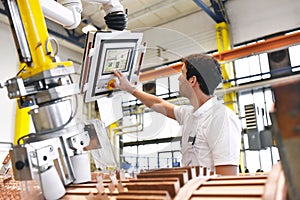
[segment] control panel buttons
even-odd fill
[[[112,78],[114,79],[109,80],[107,84],[107,88],[108,90],[112,90],[116,88],[115,87],[116,79]]]

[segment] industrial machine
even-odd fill
[[[74,28],[80,23],[80,13],[82,8],[80,0],[68,1],[42,1],[34,0],[28,1],[2,0],[8,15],[20,60],[20,69],[16,76],[6,81],[1,87],[7,87],[9,99],[16,99],[20,109],[30,108],[29,114],[34,124],[35,132],[19,137],[17,143],[10,152],[11,161],[15,180],[26,181],[38,178],[44,199],[57,199],[65,195],[65,186],[71,183],[82,183],[91,180],[89,155],[86,150],[101,148],[97,126],[94,122],[89,124],[76,122],[75,118],[77,105],[77,96],[80,92],[78,83],[74,83],[71,76],[75,71],[71,61],[61,62],[55,53],[58,49],[53,49],[53,40],[48,34],[43,12],[47,13],[48,17],[55,21],[62,21],[63,27]],[[113,89],[108,87],[112,76],[112,69],[117,68],[125,72],[128,77],[132,76],[137,54],[137,49],[141,39],[141,35],[128,32],[121,33],[126,27],[127,17],[120,12],[120,4],[115,1],[97,1],[103,2],[106,9],[114,14],[107,13],[106,20],[108,27],[116,29],[115,33],[107,32],[103,35],[99,32],[89,34],[87,41],[88,47],[85,53],[85,58],[89,58],[91,65],[85,63],[84,69],[88,69],[84,74],[87,80],[83,86],[88,88],[86,98],[88,102],[96,99],[99,94],[112,93]],[[91,72],[96,74],[95,78],[88,76]],[[69,7],[62,13],[63,5]],[[87,87],[86,83],[92,83],[92,87]],[[90,38],[95,42],[90,46]],[[114,23],[114,20],[121,20],[120,23]],[[58,9],[49,9],[56,6]],[[116,6],[117,10],[112,7]]]

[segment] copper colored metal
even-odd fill
[[[300,195],[300,181],[299,177],[300,173],[300,163],[298,160],[300,149],[300,82],[296,82],[286,85],[281,85],[274,88],[275,102],[275,112],[271,114],[273,126],[274,126],[274,133],[277,144],[278,144],[280,156],[287,182],[288,186],[288,193],[290,199],[299,199]]]
[[[0,177],[0,200],[8,199],[21,200],[20,189],[19,183],[13,179],[12,175],[8,174],[9,175],[1,176]]]
[[[228,61],[237,59],[248,56],[266,52],[273,50],[285,48],[290,46],[293,45],[300,43],[300,32],[295,32],[297,33],[287,34],[285,35],[272,38],[259,42],[249,45],[232,49],[232,50],[225,51],[217,54],[212,55],[220,61]]]

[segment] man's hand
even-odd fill
[[[119,81],[119,83],[115,82],[115,87],[121,89],[119,90],[125,91],[131,94],[133,94],[136,89],[136,88],[132,86],[132,85],[124,75],[123,77],[123,75],[120,71],[116,71],[115,69],[114,74],[118,79]]]

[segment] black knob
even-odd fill
[[[22,170],[25,166],[25,163],[22,161],[17,161],[15,164],[15,168],[18,170]]]

